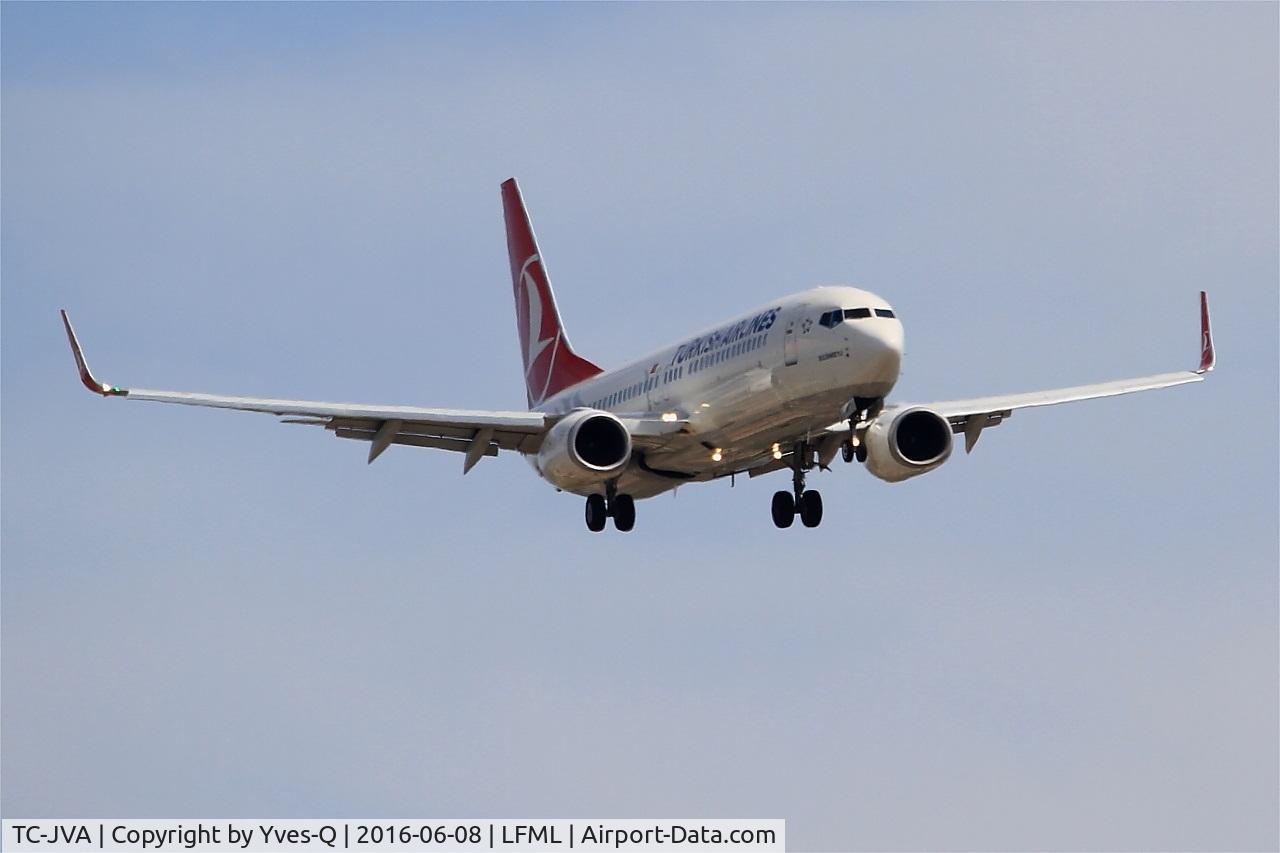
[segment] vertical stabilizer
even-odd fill
[[[516,182],[513,177],[501,185],[508,248],[512,274],[518,331],[529,406],[533,408],[557,393],[602,372],[600,368],[574,353],[567,338],[535,237]]]

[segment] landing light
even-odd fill
[[[782,452],[778,443],[773,443],[771,450],[774,460],[780,460],[783,456]]]
[[[674,422],[678,420],[678,415],[674,412],[666,412],[661,414],[661,420],[664,422]]]
[[[702,408],[709,408],[710,404],[706,402],[704,402],[700,404],[701,409]]]
[[[851,439],[851,446],[856,447],[860,446],[861,442],[859,437],[855,434]]]
[[[717,448],[712,451],[711,457],[712,461],[717,463],[722,461],[722,449]]]

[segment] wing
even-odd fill
[[[268,413],[281,417],[284,423],[324,426],[338,437],[371,441],[368,462],[374,461],[391,443],[458,451],[465,454],[464,473],[469,470],[484,456],[496,456],[499,449],[536,452],[550,423],[547,414],[536,412],[481,411],[226,396],[200,393],[125,388],[101,382],[93,376],[66,312],[62,310],[61,315],[82,382],[88,390],[106,397]]]
[[[1016,410],[1119,395],[1174,386],[1203,380],[1206,374],[1214,369],[1216,360],[1211,331],[1207,294],[1200,291],[1201,353],[1199,368],[1194,371],[1181,371],[1079,386],[1007,395],[1000,395],[971,399],[919,404],[938,413],[949,420],[955,433],[965,433],[966,453],[971,451],[983,429],[999,424]]]
[[[89,391],[107,397],[267,413],[280,417],[283,423],[323,426],[341,438],[370,441],[369,462],[374,461],[391,443],[464,452],[464,475],[484,456],[496,456],[500,449],[527,453],[537,452],[548,429],[559,418],[540,412],[468,410],[228,396],[188,392],[125,388],[100,382],[92,374],[65,310],[60,312],[82,382]],[[640,445],[645,439],[679,430],[684,424],[642,418],[621,418]]]

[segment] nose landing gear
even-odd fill
[[[867,453],[864,438],[865,429],[883,408],[883,400],[876,398],[863,398],[855,397],[852,403],[853,408],[848,417],[850,432],[849,441],[841,446],[843,462],[850,463],[856,458],[859,463],[866,463]]]
[[[864,443],[855,436],[841,446],[841,451],[844,462],[849,463],[853,462],[855,458],[861,463],[865,463],[867,456],[867,451]],[[853,441],[857,441],[856,446]]]
[[[801,442],[796,445],[792,454],[793,492],[779,491],[774,494],[771,507],[771,512],[774,523],[778,528],[787,528],[791,526],[797,513],[805,527],[814,528],[820,524],[823,516],[823,505],[820,493],[816,490],[805,490],[805,472],[812,467],[812,450],[807,443]]]

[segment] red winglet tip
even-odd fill
[[[123,391],[99,382],[93,377],[65,309],[60,309],[61,316],[82,383],[89,391],[104,396],[115,394],[123,394]]]
[[[1210,318],[1207,295],[1206,291],[1200,291],[1201,333],[1201,358],[1199,367],[1196,372],[1200,374],[1208,373],[1214,369],[1216,363],[1216,359],[1211,330]]]

